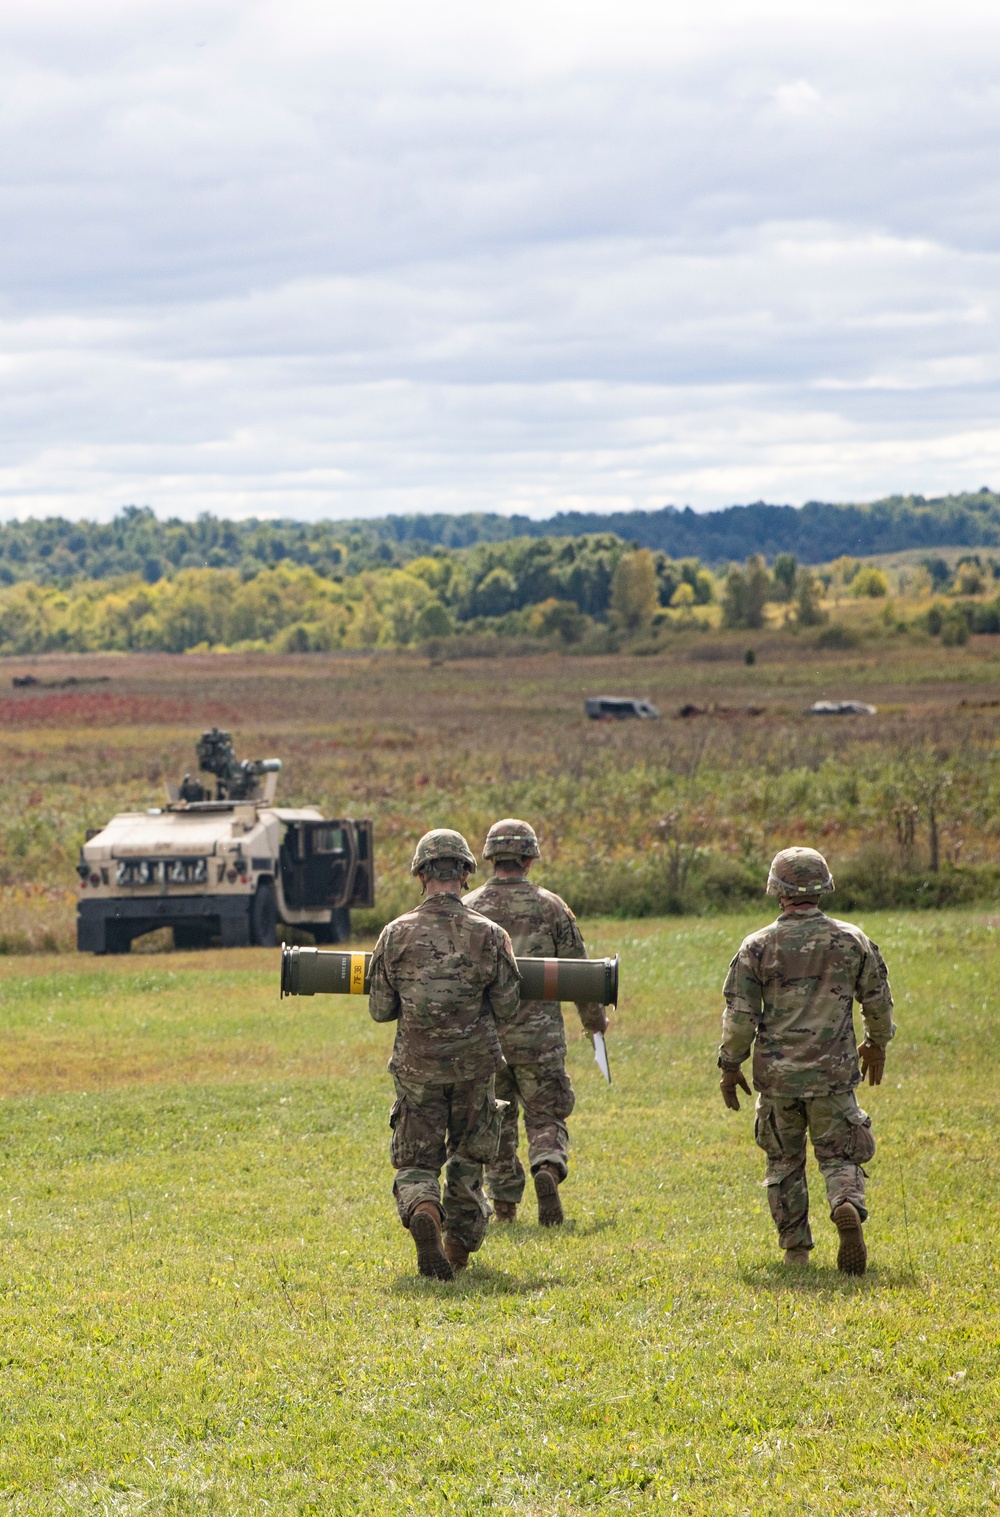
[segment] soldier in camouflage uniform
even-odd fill
[[[564,1219],[558,1188],[567,1175],[568,1133],[566,1123],[576,1100],[565,1068],[566,1038],[559,1002],[522,1001],[515,1021],[500,1027],[500,1041],[507,1065],[497,1077],[497,1095],[507,1101],[497,1158],[487,1169],[487,1183],[497,1221],[513,1222],[525,1189],[525,1173],[518,1156],[518,1106],[522,1106],[529,1145],[529,1162],[537,1197],[539,1223],[544,1226],[559,1225]],[[507,929],[518,956],[584,958],[587,952],[573,913],[560,897],[527,881],[528,869],[540,852],[535,832],[527,822],[506,818],[491,826],[483,852],[495,864],[493,878],[467,898],[470,906]],[[607,1017],[603,1005],[585,1003],[576,1008],[588,1033],[607,1030]]]
[[[460,895],[477,863],[462,835],[440,828],[420,838],[410,870],[423,884],[426,897],[416,909],[395,919],[381,933],[372,956],[370,980],[370,1015],[378,1022],[399,1021],[389,1067],[397,1096],[390,1114],[390,1157],[396,1172],[394,1191],[400,1219],[415,1241],[420,1274],[449,1281],[484,1240],[490,1210],[483,1191],[483,1164],[495,1158],[502,1116],[495,1097],[494,1080],[502,1061],[496,1025],[514,1019],[519,1005],[519,976],[509,936],[502,928],[467,908]],[[446,1170],[443,1207],[438,1182],[442,1167]]]
[[[723,990],[726,1002],[718,1063],[723,1072],[720,1086],[726,1106],[739,1111],[737,1086],[750,1093],[740,1067],[753,1048],[753,1081],[756,1091],[755,1140],[767,1156],[765,1187],[787,1263],[808,1263],[812,1247],[805,1166],[807,1130],[825,1183],[831,1216],[839,1232],[838,1268],[848,1274],[864,1274],[867,1255],[861,1224],[866,1220],[864,1163],[876,1152],[870,1119],[859,1106],[853,1088],[867,1076],[871,1085],[881,1084],[886,1048],[895,1031],[887,969],[877,946],[856,926],[827,917],[819,908],[820,895],[835,888],[824,856],[809,848],[790,848],[775,855],[766,890],[780,898],[781,913],[775,922],[746,938],[730,966]],[[853,1019],[853,1001],[861,1003],[866,1041],[856,1048]]]

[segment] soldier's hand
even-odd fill
[[[873,1086],[881,1084],[885,1065],[886,1049],[867,1041],[859,1045],[858,1051],[863,1084],[866,1077],[869,1084]]]
[[[738,1087],[751,1096],[751,1089],[741,1069],[723,1071],[720,1083],[720,1089],[726,1107],[737,1112],[741,1109],[737,1091]]]

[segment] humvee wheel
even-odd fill
[[[274,886],[270,881],[263,880],[258,885],[250,910],[250,932],[251,942],[257,946],[276,947],[277,901]]]

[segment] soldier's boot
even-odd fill
[[[863,1234],[861,1218],[855,1206],[849,1202],[843,1202],[833,1210],[832,1219],[838,1230],[840,1238],[837,1262],[838,1269],[843,1273],[860,1276],[866,1272],[867,1252]]]
[[[538,1204],[538,1220],[540,1225],[544,1227],[561,1225],[564,1220],[563,1210],[558,1192],[560,1177],[557,1171],[552,1165],[541,1165],[533,1176]]]
[[[469,1250],[460,1241],[449,1234],[444,1236],[443,1247],[443,1252],[454,1273],[459,1273],[467,1268],[469,1259]]]
[[[517,1204],[509,1201],[492,1201],[494,1220],[504,1223],[512,1223],[516,1220]]]
[[[784,1250],[784,1264],[791,1266],[798,1266],[809,1265],[810,1261],[810,1250],[804,1247],[795,1247]]]
[[[442,1247],[441,1221],[439,1209],[434,1202],[425,1201],[418,1204],[410,1216],[409,1228],[416,1247],[419,1274],[426,1277],[446,1281],[453,1280],[453,1269]]]

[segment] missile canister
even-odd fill
[[[516,962],[521,978],[521,995],[524,1000],[591,1002],[617,1006],[619,961],[616,957],[599,959],[518,958]],[[371,953],[286,946],[282,950],[281,977],[281,995],[346,994],[368,994]]]

